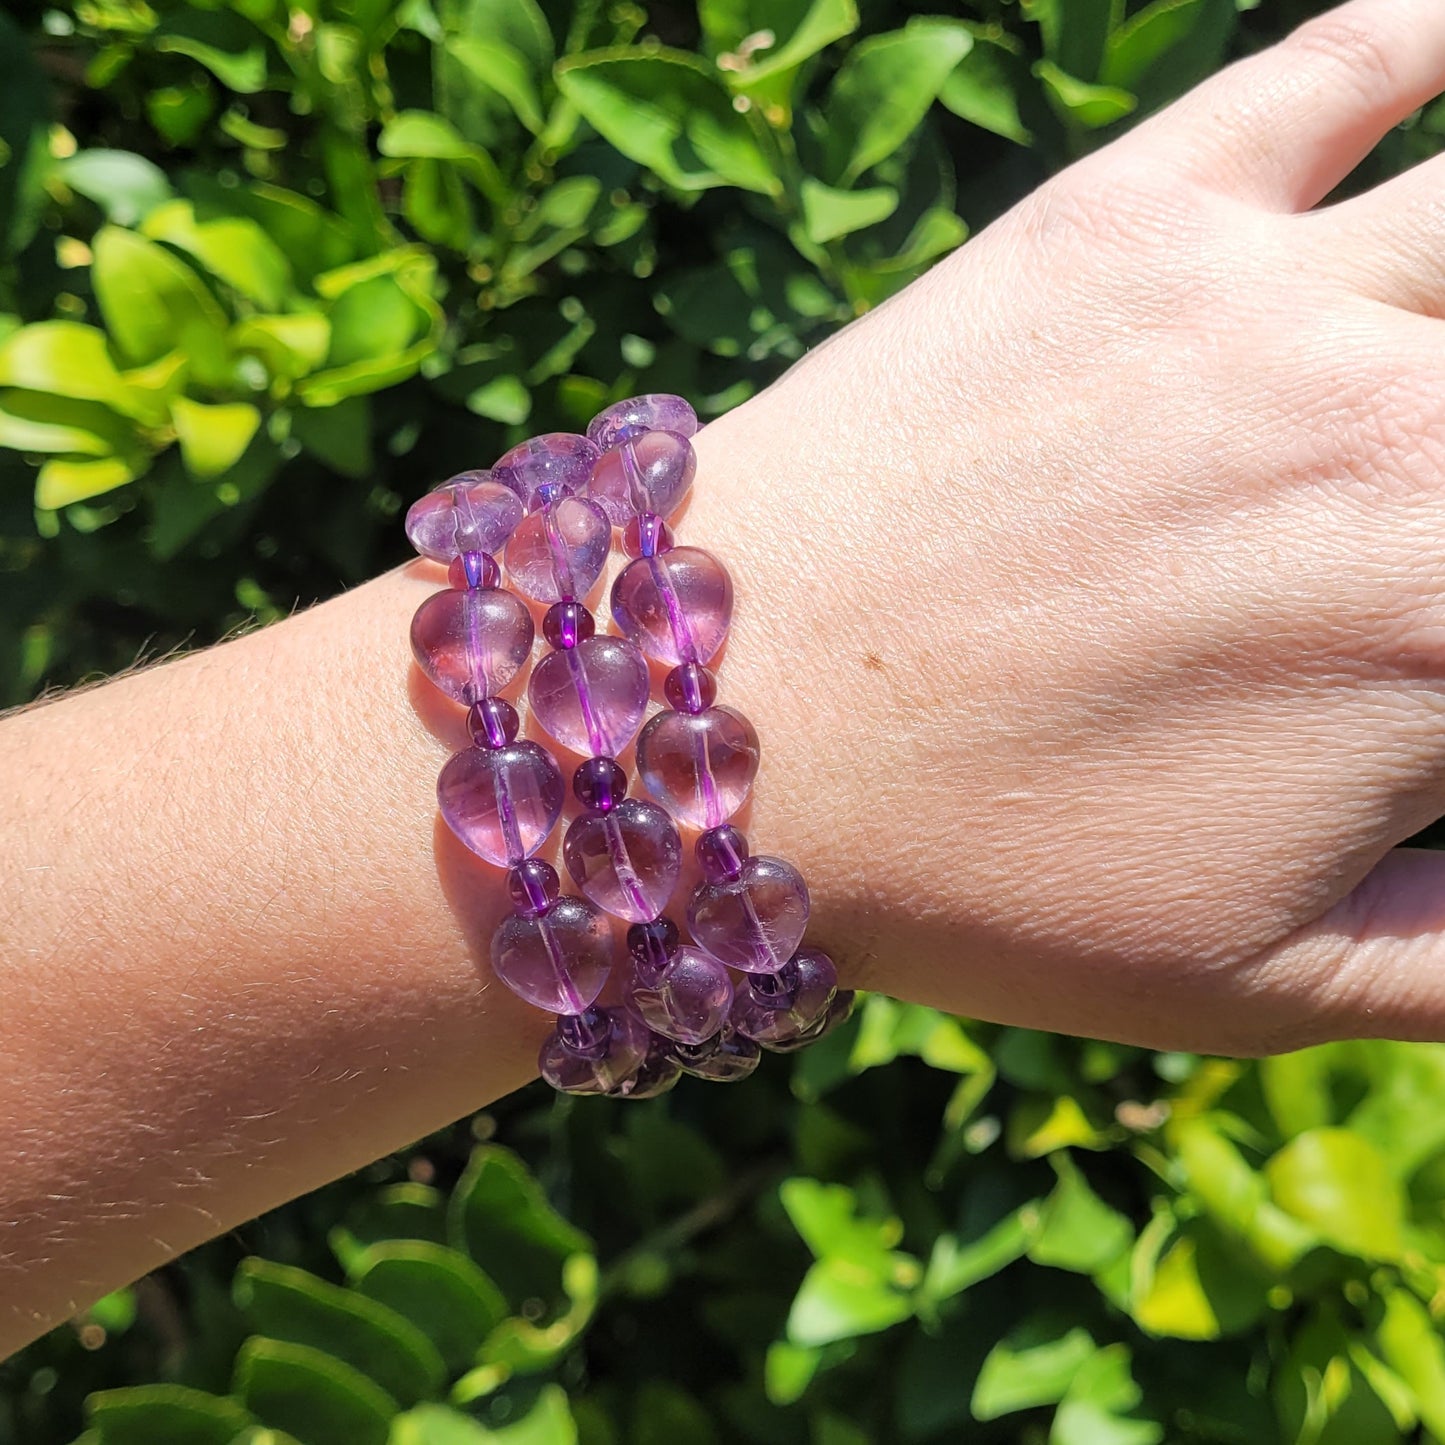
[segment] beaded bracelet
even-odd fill
[[[752,1073],[762,1048],[789,1052],[817,1039],[847,1017],[853,1002],[826,953],[801,945],[810,909],[806,883],[791,863],[750,853],[744,835],[729,822],[749,795],[760,757],[756,732],[737,710],[717,704],[712,663],[727,637],[734,603],[731,579],[719,560],[701,549],[676,545],[666,522],[692,486],[697,418],[682,398],[649,394],[608,407],[579,435],[551,433],[513,447],[492,468],[454,476],[418,500],[407,513],[406,531],[417,552],[448,565],[449,588],[423,601],[411,624],[412,653],[432,684],[465,707],[472,744],[445,764],[436,786],[441,817],[469,850],[505,869],[513,908],[490,942],[493,973],[515,993],[558,1018],[538,1057],[541,1074],[562,1092],[643,1098],[666,1092],[683,1072],[720,1082]],[[561,818],[567,791],[555,755],[535,741],[520,739],[518,711],[500,693],[524,674],[536,628],[525,599],[542,607],[547,651],[526,679],[530,715],[557,744],[582,758],[571,779],[580,810],[566,828],[561,857],[580,895],[563,895],[557,869],[536,856]],[[614,634],[599,633],[585,601],[606,567],[615,528],[628,561],[611,588]],[[682,871],[680,825],[698,833],[693,849],[702,874],[685,909],[691,945],[666,911]],[[598,1004],[612,969],[615,939],[608,915],[625,921],[629,969],[615,1005]],[[617,759],[635,739],[638,777],[652,800],[627,795],[627,774]],[[643,725],[651,688],[650,660],[668,668],[661,687],[666,706]]]

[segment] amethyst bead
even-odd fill
[[[801,874],[785,860],[765,855],[747,858],[736,880],[701,883],[694,892],[688,908],[688,922],[695,943],[721,962],[751,973],[776,973],[788,962],[802,940],[810,910],[808,891]]]
[[[648,1054],[652,1037],[642,1022],[624,1008],[593,1008],[578,1016],[563,1016],[540,1050],[538,1071],[556,1090],[574,1094],[602,1094],[617,1088],[637,1070]]]
[[[639,737],[637,747],[638,771],[648,791],[681,822],[696,828],[715,828],[738,811],[747,797],[759,765],[758,737],[747,719],[733,709],[719,705],[695,714],[683,712],[660,712],[649,721]]]
[[[654,982],[673,954],[678,950],[680,934],[677,926],[670,918],[662,917],[650,921],[632,924],[627,933],[627,944],[638,978],[648,982]]]
[[[609,1092],[609,1096],[637,1100],[651,1098],[664,1094],[676,1085],[681,1073],[679,1065],[669,1054],[668,1041],[650,1035],[649,1051],[635,1072]]]
[[[646,661],[635,645],[625,639],[598,634],[569,649],[552,652],[533,668],[527,693],[535,717],[548,734],[573,752],[616,757],[634,737],[646,711],[650,680]]]
[[[535,858],[529,858],[514,866],[508,873],[508,889],[515,911],[523,917],[534,918],[546,912],[557,899],[560,889],[560,878],[553,866]]]
[[[511,592],[496,588],[440,591],[422,602],[411,624],[412,651],[419,666],[433,684],[453,699],[468,704],[501,690],[530,658],[534,637],[534,623],[525,605]]]
[[[493,935],[491,946],[492,972],[515,993],[534,1006],[559,1014],[580,1014],[598,998],[611,967],[613,948],[611,930],[603,913],[582,899],[563,894],[544,913],[530,918],[515,914],[503,920]]]
[[[614,525],[625,527],[635,514],[651,512],[664,519],[676,510],[692,484],[696,466],[695,452],[686,436],[671,430],[652,430],[632,438],[610,442],[593,469],[589,494],[607,513]]]
[[[448,567],[448,585],[457,590],[484,587],[496,587],[500,581],[501,573],[494,559],[488,554],[475,551],[467,551],[452,559]]]
[[[733,986],[727,968],[697,948],[681,947],[676,951],[654,983],[634,979],[625,1002],[659,1036],[693,1045],[717,1033],[727,1018],[733,1002]]]
[[[718,1035],[697,1045],[674,1043],[668,1053],[686,1073],[713,1082],[737,1082],[753,1073],[759,1064],[761,1053],[755,1042],[731,1029],[725,1027]]]
[[[710,670],[698,663],[683,663],[669,671],[664,680],[664,698],[673,710],[697,714],[711,707],[716,699],[717,689],[715,676]]]
[[[622,549],[625,555],[631,559],[649,557],[672,550],[676,544],[672,531],[657,513],[648,511],[639,514],[627,522],[623,530]]]
[[[472,704],[467,714],[467,723],[472,742],[478,747],[498,749],[515,740],[519,732],[520,720],[514,707],[505,700],[492,696],[487,696]]]
[[[564,433],[548,433],[528,440],[510,449],[491,469],[494,478],[512,490],[531,511],[542,499],[538,492],[545,488],[552,497],[568,496],[581,492],[588,484],[592,469],[599,456],[599,448],[585,436]]]
[[[503,547],[525,513],[517,496],[485,470],[462,473],[418,499],[408,511],[405,524],[406,534],[417,552],[434,560],[448,562],[465,552],[494,553]]]
[[[798,1051],[830,1033],[848,1019],[852,1012],[855,1000],[854,991],[840,989],[834,996],[826,1014],[811,1028],[800,1033],[793,1038],[763,1045],[772,1052],[787,1053]]]
[[[706,880],[710,882],[732,881],[740,877],[743,865],[749,854],[746,838],[736,827],[725,824],[703,832],[695,842],[695,853]]]
[[[733,587],[728,572],[713,555],[699,548],[679,547],[652,557],[640,557],[629,564],[616,578],[611,593],[612,617],[623,634],[634,640],[648,656],[671,665],[690,662],[709,663],[727,638],[733,607]]]
[[[587,597],[605,566],[611,543],[611,524],[597,505],[579,497],[563,497],[554,504],[532,512],[520,522],[506,547],[505,559],[509,578],[515,589],[533,600],[546,603]]]
[[[585,808],[606,814],[626,796],[627,780],[624,770],[610,757],[600,756],[586,759],[574,772],[572,784],[574,795]]]
[[[556,649],[573,648],[577,643],[595,635],[596,628],[594,616],[582,603],[574,601],[563,601],[552,604],[544,616],[543,623],[543,635],[549,645]]]
[[[523,741],[493,749],[473,747],[454,754],[443,767],[437,782],[439,809],[448,826],[468,848],[497,865],[515,865],[536,852],[551,831],[561,813],[565,792],[562,776],[550,754],[533,742]]]
[[[587,430],[587,437],[602,451],[615,446],[622,437],[622,428],[642,428],[648,431],[669,431],[685,438],[694,435],[698,428],[696,413],[686,400],[676,395],[653,393],[630,398],[611,405],[592,419]]]
[[[584,896],[609,913],[630,922],[647,922],[661,915],[676,886],[681,866],[681,842],[674,822],[659,806],[641,799],[624,798],[608,811],[582,814],[569,825],[562,850],[568,872]]]
[[[771,979],[765,974],[752,974],[737,988],[730,1020],[739,1032],[769,1047],[792,1040],[819,1025],[826,1017],[837,990],[836,970],[830,958],[818,949],[801,948],[780,974]],[[765,991],[765,984],[774,984],[774,991]]]

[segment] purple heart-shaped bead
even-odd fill
[[[591,811],[576,818],[567,830],[563,851],[568,872],[583,894],[607,912],[630,922],[648,922],[663,913],[680,873],[682,850],[676,825],[663,809],[643,799],[626,798],[606,812]]]
[[[527,689],[533,715],[552,738],[576,753],[616,757],[635,736],[647,706],[650,678],[646,661],[637,646],[624,638],[598,634],[570,647],[552,652],[534,667]]]
[[[618,444],[603,452],[593,469],[587,494],[603,508],[615,526],[624,527],[640,511],[649,510],[665,518],[677,509],[692,484],[696,466],[695,452],[686,437],[670,431],[650,431],[631,439],[630,449]]]
[[[699,948],[679,947],[654,983],[635,980],[627,996],[627,1004],[655,1033],[678,1042],[695,1044],[716,1034],[727,1018],[733,999],[733,987],[727,968]]]
[[[494,974],[521,998],[541,1009],[564,1015],[578,1015],[596,1000],[606,982],[613,955],[613,932],[604,914],[585,900],[565,894],[537,917],[509,916],[498,926],[491,941],[491,960]]]
[[[523,504],[513,491],[484,470],[460,474],[417,500],[408,511],[404,529],[414,548],[423,555],[446,563],[464,552],[493,553],[501,549],[524,516]]]
[[[728,573],[718,560],[702,548],[680,547],[653,556],[636,558],[618,575],[611,592],[612,615],[622,633],[636,642],[648,656],[670,665],[692,662],[708,665],[721,647],[729,630],[733,607],[733,586]]]
[[[807,885],[799,871],[783,859],[760,854],[746,860],[736,880],[703,883],[695,890],[688,908],[688,920],[694,942],[724,964],[752,973],[776,973],[790,960],[805,933],[810,907]]]
[[[508,579],[517,590],[537,602],[552,603],[567,597],[581,600],[589,595],[604,567],[611,547],[612,525],[600,507],[585,498],[567,496],[550,506],[533,511],[517,525],[505,550]]]
[[[470,704],[503,689],[529,659],[534,641],[534,623],[526,607],[513,593],[496,587],[449,589],[432,595],[420,605],[411,624],[411,644],[417,663],[435,686],[459,702]]]
[[[659,712],[644,728],[637,742],[638,771],[648,791],[679,821],[698,829],[716,828],[736,813],[747,797],[759,765],[759,745],[756,732],[743,714],[724,706],[714,706],[696,714],[671,711]]]
[[[566,791],[561,774],[551,755],[532,741],[512,742],[498,749],[474,747],[455,753],[442,768],[437,784],[439,808],[447,825],[468,848],[489,861],[504,866],[516,864],[531,856],[547,837],[561,813]]]

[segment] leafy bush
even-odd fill
[[[0,482],[0,672],[7,701],[289,609],[400,560],[398,512],[423,487],[539,429],[575,427],[607,400],[641,389],[682,390],[713,415],[742,400],[833,328],[888,296],[1051,171],[1323,3],[1227,0],[976,0],[947,15],[898,1],[767,0],[632,5],[628,0],[79,0],[53,6],[21,0],[0,25]],[[644,1106],[553,1100],[537,1089],[274,1214],[105,1301],[0,1368],[0,1442],[187,1442],[424,1445],[707,1442],[1023,1441],[1067,1445],[1445,1440],[1445,1129],[1437,1124],[1445,1048],[1345,1044],[1255,1065],[1147,1052],[966,1023],[874,996],[845,1030],[796,1060],[773,1059],[740,1091],[687,1088]],[[1439,148],[1440,108],[1393,134],[1361,176],[1376,178]]]

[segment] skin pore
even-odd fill
[[[1436,0],[1357,0],[1232,69],[1046,186],[898,297],[698,437],[699,481],[676,530],[733,570],[740,603],[720,675],[721,697],[757,724],[765,757],[746,824],[755,848],[794,860],[814,894],[813,938],[838,958],[846,981],[991,1019],[1165,1046],[1251,1054],[1339,1036],[1445,1037],[1445,862],[1392,847],[1445,809],[1445,627],[1437,558],[1444,529],[1445,159],[1340,205],[1312,210],[1386,130],[1445,88],[1445,13]],[[0,1357],[64,1316],[199,1241],[421,1136],[530,1079],[548,1020],[489,979],[485,941],[505,906],[501,874],[469,859],[437,822],[433,786],[460,719],[425,700],[412,671],[406,624],[441,576],[418,563],[261,632],[17,714],[0,724],[4,888],[0,890]]]

